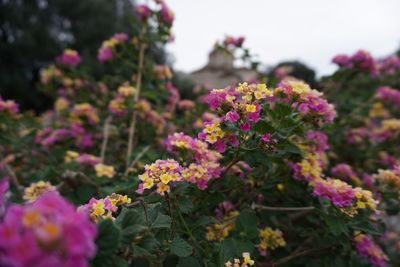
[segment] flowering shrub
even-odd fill
[[[16,101],[0,99],[0,265],[14,267],[27,266],[288,266],[395,266],[399,264],[400,239],[391,219],[399,213],[400,153],[398,147],[400,132],[398,57],[394,56],[377,60],[363,50],[352,56],[336,56],[334,62],[340,67],[332,76],[324,77],[316,89],[281,72],[277,77],[278,82],[246,81],[220,89],[197,87],[193,89],[193,99],[182,99],[172,70],[152,50],[172,40],[171,27],[175,16],[164,1],[158,0],[150,4],[133,6],[131,33],[117,33],[102,43],[98,51],[99,73],[87,69],[77,51],[67,49],[49,66],[42,71],[40,89],[56,98],[53,109],[39,116],[20,112]],[[244,55],[243,59],[253,62],[242,38],[227,37],[219,46],[231,53]]]

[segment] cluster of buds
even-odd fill
[[[232,203],[228,201],[225,201],[220,204],[215,211],[216,213],[216,217],[219,223],[214,223],[207,227],[206,239],[210,241],[215,241],[220,242],[229,236],[229,233],[234,229],[235,225],[236,218],[239,216],[239,212],[237,211]]]
[[[278,229],[274,230],[270,227],[266,227],[259,232],[260,243],[258,245],[258,249],[260,253],[262,256],[266,256],[268,251],[274,250],[280,247],[285,247],[286,243],[283,237],[283,233]]]

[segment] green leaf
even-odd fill
[[[195,258],[191,257],[188,257],[184,258],[179,258],[179,260],[177,266],[178,267],[201,267],[201,266],[197,260]]]
[[[383,234],[385,230],[385,226],[384,223],[381,222],[373,223],[369,221],[360,221],[362,222],[358,222],[350,224],[350,227],[356,230],[358,230],[368,234],[377,235],[381,235]]]
[[[233,239],[229,238],[227,239],[225,239],[221,244],[220,249],[218,255],[218,262],[219,262],[218,266],[224,266],[225,262],[229,261],[227,260],[232,260],[236,255],[237,254],[236,245]]]
[[[96,245],[98,250],[98,255],[101,254],[106,254],[108,255],[113,253],[119,246],[119,245],[121,238],[121,231],[114,223],[111,219],[107,219],[102,221],[98,224],[98,237],[96,241]]]
[[[330,231],[333,235],[338,236],[343,233],[347,233],[348,229],[348,228],[345,221],[342,217],[337,216],[327,215],[328,216],[323,216],[325,217],[325,221],[327,224]]]
[[[108,219],[101,221],[98,225],[98,236],[96,240],[97,251],[98,251],[92,265],[98,267],[96,266],[105,267],[109,266],[112,267],[122,267],[127,266],[125,261],[114,255],[114,253],[118,248],[120,244],[121,238],[121,230],[116,226],[112,220]]]
[[[191,200],[188,198],[184,198],[186,199],[181,199],[179,202],[179,207],[182,213],[187,214],[191,212],[193,208],[193,204]]]
[[[164,214],[160,211],[160,205],[155,205],[152,207],[148,210],[148,216],[150,227],[153,229],[169,228],[171,225],[171,218],[168,216]]]
[[[240,214],[236,220],[236,229],[239,233],[240,236],[246,239],[252,239],[257,237],[258,235],[257,222],[257,217],[254,211],[250,210],[244,210],[240,212]]]
[[[192,254],[193,248],[184,240],[178,237],[177,237],[173,239],[170,247],[171,253],[176,255],[180,257],[187,257]]]

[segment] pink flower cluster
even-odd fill
[[[3,100],[0,95],[0,112],[4,112],[9,114],[12,115],[16,115],[19,111],[19,107],[17,103],[15,101],[11,100]]]
[[[333,105],[328,103],[326,99],[322,98],[323,94],[315,89],[311,89],[308,85],[302,82],[289,80],[283,80],[278,86],[274,93],[277,97],[274,101],[280,102],[289,103],[303,116],[306,121],[310,121],[314,124],[321,126],[328,123],[332,123],[337,114]]]
[[[171,26],[172,26],[174,19],[174,14],[170,8],[166,5],[164,1],[159,1],[161,0],[157,1],[161,6],[161,8],[159,12],[160,21],[161,21],[166,25],[170,27]]]
[[[306,136],[307,138],[311,143],[310,145],[312,150],[313,151],[318,153],[323,152],[329,149],[328,138],[324,133],[320,131],[311,130],[307,132]]]
[[[234,46],[232,47],[241,47],[243,44],[245,40],[245,38],[241,36],[236,38],[237,37],[228,36],[224,39],[223,44],[226,47]]]
[[[371,238],[363,234],[358,233],[354,238],[354,242],[356,249],[357,253],[361,256],[367,258],[373,266],[382,267],[386,266],[387,261],[389,260],[385,253],[382,250]]]
[[[377,89],[375,96],[375,98],[379,99],[389,104],[392,104],[394,107],[399,108],[400,108],[400,91],[396,89],[394,89],[390,87],[385,86]]]
[[[35,137],[35,143],[39,144],[45,147],[49,147],[60,141],[64,140],[70,136],[70,133],[68,129],[63,129],[65,128],[59,129],[45,128],[38,131]]]
[[[50,192],[38,198],[35,202],[23,205],[14,204],[9,206],[3,219],[0,224],[0,249],[2,252],[0,259],[0,266],[25,267],[25,266],[46,267],[58,266],[63,267],[84,267],[89,266],[88,260],[94,257],[96,250],[95,244],[96,230],[96,226],[91,222],[86,214],[78,213],[73,205],[69,203],[55,192]]]
[[[156,186],[157,188],[157,192],[161,195],[170,192],[170,184],[177,182],[182,181],[182,177],[181,172],[183,168],[179,163],[171,159],[165,160],[158,160],[153,163],[149,165],[145,165],[145,171],[142,175],[138,176],[141,181],[136,192],[142,195],[145,189],[151,189]]]
[[[325,180],[321,179],[316,180],[314,185],[313,194],[327,199],[331,201],[335,206],[340,207],[349,207],[353,205],[354,194],[353,188],[348,184],[344,182],[337,179],[331,179],[329,178]]]
[[[146,5],[145,4],[141,4],[134,7],[134,11],[136,15],[137,15],[139,19],[143,21],[147,20],[150,15],[151,15],[151,9]]]
[[[199,189],[204,190],[211,179],[218,178],[221,172],[219,161],[222,155],[217,152],[208,149],[207,143],[195,138],[193,138],[183,133],[175,133],[175,134],[168,136],[165,142],[167,150],[175,154],[182,152],[186,154],[192,155],[191,161],[195,161],[181,171],[184,180],[188,181],[197,185]]]
[[[102,45],[99,50],[98,53],[97,57],[100,63],[103,63],[112,59],[113,57],[113,49],[118,45],[122,43],[127,42],[129,38],[127,34],[123,33],[116,33],[109,39],[103,42]]]
[[[351,56],[346,55],[342,54],[335,56],[332,60],[332,62],[342,68],[349,69],[357,69],[361,71],[365,71],[370,73],[374,73],[376,69],[375,67],[375,63],[373,58],[369,52],[362,50],[360,50]]]
[[[339,164],[338,164],[331,168],[331,174],[335,177],[339,178],[343,180],[351,180],[352,178],[357,177],[357,175],[351,166],[347,164],[343,163]]]
[[[80,56],[77,51],[70,49],[65,49],[61,55],[57,57],[57,61],[62,64],[67,66],[74,67],[75,67],[80,64],[81,60]]]
[[[385,58],[379,59],[374,59],[371,54],[362,50],[360,50],[351,56],[346,55],[342,54],[335,56],[332,60],[333,63],[344,69],[353,69],[372,74],[375,78],[383,75],[393,75],[400,70],[400,57],[396,55],[392,55]]]
[[[134,11],[137,16],[140,20],[145,21],[152,15],[152,13],[157,15],[160,22],[161,22],[167,26],[170,27],[172,26],[174,19],[174,14],[172,11],[163,0],[155,0],[155,3],[159,5],[159,11],[155,12],[147,5],[145,4],[138,5],[134,7]]]
[[[376,60],[376,64],[377,72],[381,75],[393,75],[400,70],[400,57],[396,55],[394,55],[381,59]]]

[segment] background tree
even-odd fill
[[[93,67],[93,62],[96,58],[97,50],[103,40],[109,38],[113,33],[129,30],[129,16],[132,12],[130,0],[88,0],[82,1],[56,0],[19,0],[0,0],[0,74],[0,93],[3,97],[17,99],[23,109],[33,109],[41,111],[49,107],[51,101],[36,89],[40,69],[50,63],[64,49],[68,47],[78,50],[86,63]]]

